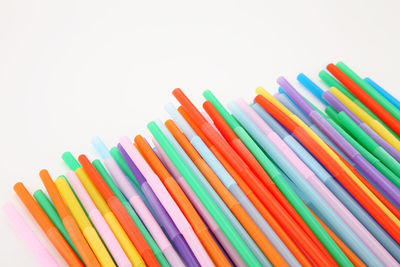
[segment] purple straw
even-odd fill
[[[118,149],[128,166],[130,170],[135,177],[141,188],[144,194],[148,200],[160,222],[164,230],[169,237],[172,242],[185,262],[189,266],[193,266],[200,267],[200,265],[187,243],[183,236],[179,231],[167,212],[151,188],[146,179],[131,159],[127,153],[124,149],[121,144],[118,144]]]
[[[321,114],[318,113],[297,91],[285,78],[281,77],[276,80],[281,87],[289,96],[304,112],[337,146],[377,185],[391,198],[396,205],[400,205],[400,190],[388,180],[374,167],[353,147],[330,125]]]

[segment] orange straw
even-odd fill
[[[24,183],[19,182],[14,185],[14,190],[17,194],[20,199],[42,229],[45,233],[54,246],[64,259],[70,266],[84,266],[83,264],[53,224],[44,212],[39,205],[34,199],[23,184]]]

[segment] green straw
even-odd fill
[[[47,196],[42,190],[38,190],[34,192],[33,196],[43,210],[50,219],[55,226],[59,231],[67,242],[78,256],[79,257],[81,258],[78,252],[63,223],[58,213],[53,204]]]
[[[242,126],[237,121],[232,119],[232,116],[223,106],[211,92],[207,90],[202,95],[209,101],[210,101],[229,126],[254,156],[289,202],[302,218],[332,256],[341,266],[352,266],[350,262],[337,245],[326,232],[302,201],[283,177],[275,165],[266,155]]]
[[[101,162],[101,161],[96,159],[92,163],[103,179],[114,194],[121,202],[147,242],[161,266],[169,267],[170,265],[160,249],[148,231],[143,223],[120,190],[111,177]]]
[[[391,170],[398,176],[400,176],[400,163],[395,159],[382,147],[378,144],[359,127],[348,115],[343,112],[338,113],[338,119],[346,130],[362,145],[371,153],[376,157]]]
[[[339,62],[335,65],[350,78],[380,105],[395,118],[399,121],[400,121],[400,111],[392,104],[365,81],[346,65],[342,62]]]
[[[260,264],[247,246],[237,233],[221,211],[196,178],[192,172],[175,150],[159,128],[155,122],[150,122],[147,126],[154,137],[170,159],[189,185],[206,208],[210,214],[239,254],[248,266],[260,266]]]
[[[327,107],[325,110],[329,117],[330,118],[326,118],[329,123],[353,146],[365,159],[369,162],[390,181],[395,185],[400,188],[400,178],[397,176],[386,166],[358,142],[347,132],[342,128],[345,128],[343,124],[338,117],[338,113],[331,107]]]

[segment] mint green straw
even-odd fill
[[[293,207],[298,213],[332,256],[341,266],[351,266],[351,264],[347,258],[336,244],[326,232],[286,181],[285,180],[275,165],[266,155],[247,132],[239,123],[223,106],[211,92],[207,90],[202,94],[206,99],[211,102],[230,127],[258,161],[276,185]]]
[[[76,248],[65,227],[64,226],[62,221],[58,213],[53,204],[47,196],[42,190],[38,190],[34,192],[33,196],[43,210],[52,222],[62,235],[67,242],[78,256],[79,258],[80,256]]]
[[[328,114],[329,118],[326,119],[346,140],[369,162],[390,181],[395,185],[400,188],[400,180],[398,176],[397,176],[379,160],[358,142],[347,132],[343,128],[343,123],[339,120],[337,112],[331,108],[326,108],[325,112]]]
[[[155,122],[150,122],[147,126],[150,131],[159,144],[178,170],[187,182],[213,218],[242,258],[245,263],[249,266],[260,266],[260,264],[247,246],[234,229],[221,211],[196,178],[189,168],[175,150],[159,128]]]
[[[127,200],[117,186],[103,165],[100,160],[96,159],[92,163],[103,179],[114,194],[121,202],[125,208],[135,224],[149,245],[155,256],[162,267],[170,267],[170,265],[160,249],[154,240],[151,235]]]
[[[371,86],[346,65],[342,62],[339,62],[335,65],[350,78],[362,89],[370,96],[380,105],[395,118],[399,121],[400,121],[400,111],[392,104],[385,98],[380,94]]]

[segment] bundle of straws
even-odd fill
[[[195,107],[179,88],[172,93],[181,105],[177,109],[171,104],[166,105],[166,110],[172,119],[165,121],[152,121],[147,126],[153,137],[151,143],[139,134],[132,140],[123,136],[115,148],[108,149],[98,136],[91,141],[101,159],[91,161],[83,154],[76,158],[69,152],[63,153],[62,158],[70,170],[54,180],[45,169],[39,174],[47,193],[37,189],[32,196],[22,183],[15,184],[14,189],[21,201],[68,265],[75,266],[332,266],[400,266],[400,102],[369,78],[362,79],[343,62],[328,65],[318,76],[331,88],[324,91],[303,74],[298,75],[297,80],[327,106],[323,112],[306,99],[283,77],[278,78],[279,92],[273,96],[259,86],[253,103],[249,104],[242,99],[229,103],[226,108],[210,91],[205,91],[204,113]],[[4,208],[14,225],[28,242],[41,264],[48,266],[59,265],[12,204],[8,203]]]

